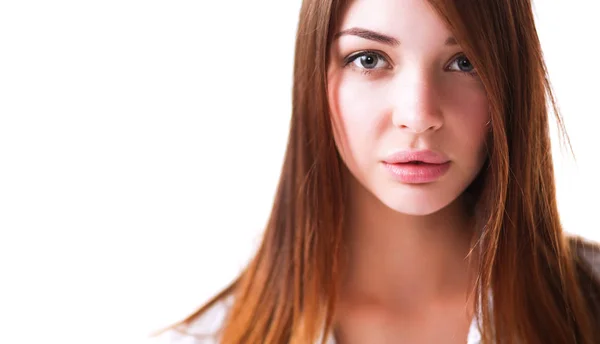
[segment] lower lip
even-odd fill
[[[402,183],[417,184],[434,182],[444,175],[448,170],[450,166],[450,161],[442,164],[430,164],[422,163],[420,164],[404,163],[393,164],[384,162],[384,166],[392,175],[395,179]]]

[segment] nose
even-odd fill
[[[430,131],[432,132],[440,129],[443,124],[443,118],[440,103],[440,95],[435,84],[435,80],[431,76],[427,76],[425,72],[418,72],[414,73],[407,73],[403,76],[398,75],[398,79],[394,84],[391,97],[393,98],[392,121],[395,126],[403,130],[418,134]]]

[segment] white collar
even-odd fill
[[[477,317],[473,317],[469,330],[467,340],[467,344],[479,344],[481,341],[481,335],[478,328],[477,323]],[[335,339],[331,333],[329,334],[326,344],[336,344],[336,343]],[[321,344],[324,334],[322,333],[319,337],[315,344]]]

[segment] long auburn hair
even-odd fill
[[[579,241],[568,239],[562,230],[556,203],[548,108],[552,109],[563,137],[568,139],[551,90],[529,0],[428,0],[431,6],[447,24],[477,70],[488,96],[491,116],[487,163],[469,189],[475,196],[479,225],[472,242],[473,252],[479,253],[478,280],[475,299],[481,316],[479,324],[483,343],[600,343],[600,286],[591,269],[577,254]],[[229,296],[234,300],[220,333],[222,343],[313,343],[323,331],[327,334],[331,328],[343,267],[343,236],[346,198],[343,164],[336,149],[327,98],[327,71],[329,46],[349,0],[303,0],[296,40],[293,88],[293,107],[288,145],[272,211],[261,243],[255,256],[237,279],[196,312],[179,324],[188,326],[217,302]]]

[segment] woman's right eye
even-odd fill
[[[345,62],[345,66],[351,63],[356,67],[363,70],[371,70],[376,69],[389,68],[389,64],[383,56],[376,52],[367,51],[358,53],[347,58]]]

